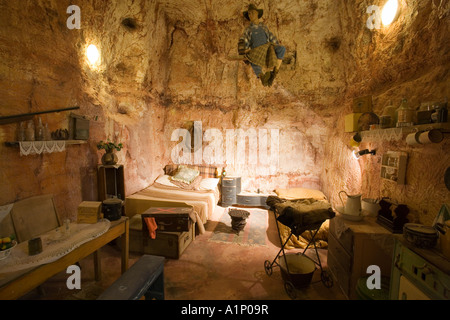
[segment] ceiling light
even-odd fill
[[[376,150],[372,150],[370,151],[367,149],[366,149],[359,151],[353,150],[352,153],[355,158],[355,159],[359,159],[360,157],[364,155],[369,154],[375,155],[376,154]]]
[[[86,51],[86,53],[88,60],[91,65],[97,65],[100,59],[100,55],[99,51],[95,45],[91,44],[92,45],[89,45]]]
[[[383,25],[387,26],[387,25],[391,24],[396,17],[397,16],[398,8],[398,0],[388,0],[386,4],[384,6],[382,10],[382,14],[381,16]]]

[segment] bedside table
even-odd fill
[[[241,191],[241,177],[234,177],[228,176],[230,177],[226,177],[222,178],[221,183],[221,204],[222,206],[227,207],[232,205],[236,203],[236,195],[240,193]]]
[[[221,205],[225,207],[235,205],[239,205],[253,207],[263,207],[267,209],[269,208],[266,203],[267,197],[270,195],[261,193],[243,192],[241,190],[241,177],[233,177],[228,177],[222,178],[221,187]]]
[[[238,205],[254,207],[265,207],[263,208],[268,209],[270,208],[266,203],[266,201],[269,195],[267,194],[258,193],[244,192],[240,192],[242,193],[236,195],[236,204]]]

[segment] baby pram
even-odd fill
[[[296,298],[296,289],[310,285],[317,264],[321,271],[321,280],[325,286],[329,288],[333,286],[333,280],[323,268],[320,259],[315,241],[315,237],[323,223],[328,219],[333,218],[335,214],[327,202],[319,202],[313,199],[298,199],[299,204],[294,207],[290,206],[293,202],[284,200],[270,195],[266,202],[271,208],[277,221],[290,228],[291,232],[287,239],[283,242],[278,224],[277,229],[280,237],[281,249],[271,263],[268,259],[264,263],[265,274],[272,275],[273,265],[279,266],[284,283],[284,287],[286,292],[292,300]],[[309,231],[311,238],[303,251],[295,254],[286,254],[284,250],[292,235],[299,236],[306,231]],[[317,260],[313,260],[304,253],[313,244]]]

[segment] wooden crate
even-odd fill
[[[84,201],[79,205],[78,209],[77,222],[80,223],[85,223],[90,224],[97,223],[100,218],[101,212],[102,202],[92,201]]]

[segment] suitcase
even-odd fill
[[[190,230],[192,223],[190,216],[193,212],[193,207],[153,207],[146,210],[141,216],[148,217],[154,217],[159,231],[172,232],[185,232]]]

